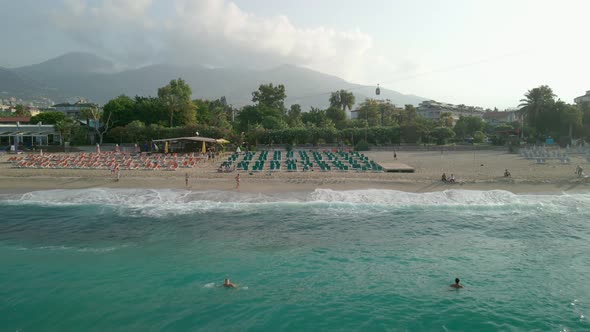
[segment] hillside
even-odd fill
[[[242,106],[251,103],[251,93],[262,83],[284,84],[287,92],[287,104],[300,103],[305,111],[312,106],[324,108],[328,106],[329,93],[341,89],[352,91],[358,103],[368,96],[375,97],[373,86],[365,86],[347,82],[340,78],[308,69],[290,65],[283,65],[267,70],[255,70],[236,68],[206,68],[198,66],[153,65],[114,73],[115,66],[110,62],[94,55],[83,53],[71,53],[38,64],[12,69],[0,68],[0,90],[6,95],[25,97],[42,96],[58,101],[66,100],[81,96],[101,104],[121,94],[132,96],[139,95],[156,95],[158,88],[175,78],[181,77],[187,81],[192,89],[194,98],[214,99],[224,95],[233,106]],[[382,88],[379,98],[389,99],[396,105],[417,104],[427,98],[410,95],[405,95],[395,91]]]

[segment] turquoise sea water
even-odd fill
[[[34,192],[22,195],[4,195],[0,200],[0,331],[432,331],[590,331],[590,195],[515,195],[501,191],[451,191],[423,194],[379,190],[345,191],[316,190],[312,193],[255,194],[224,192],[192,192],[165,190],[119,190],[95,189]],[[226,276],[239,285],[238,290],[218,287]],[[458,276],[466,288],[452,291],[448,286]]]

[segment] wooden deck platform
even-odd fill
[[[406,164],[397,162],[392,162],[394,163],[379,163],[383,168],[384,172],[392,172],[407,173],[411,173],[416,172],[414,168]]]

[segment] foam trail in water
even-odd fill
[[[27,247],[3,247],[6,248],[11,249],[19,251],[72,251],[88,253],[106,253],[115,251],[129,247],[129,245],[123,245],[108,247],[100,247],[96,248],[88,247],[74,247],[62,245],[53,245],[54,246]]]

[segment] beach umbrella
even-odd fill
[[[238,146],[236,150],[236,153],[239,153],[237,154],[241,153],[241,150],[239,146]]]
[[[140,152],[139,149],[138,144],[135,144],[134,147],[134,152],[136,153]]]
[[[116,144],[115,147],[115,152],[118,153],[120,152],[120,148],[118,144]]]
[[[167,140],[165,143],[164,149],[164,153],[165,153],[167,154],[169,150],[169,143]]]
[[[99,154],[101,153],[100,146],[97,142],[96,147],[96,153]]]
[[[206,145],[204,140],[202,143],[202,151],[201,151],[204,155],[207,151],[206,150]]]

